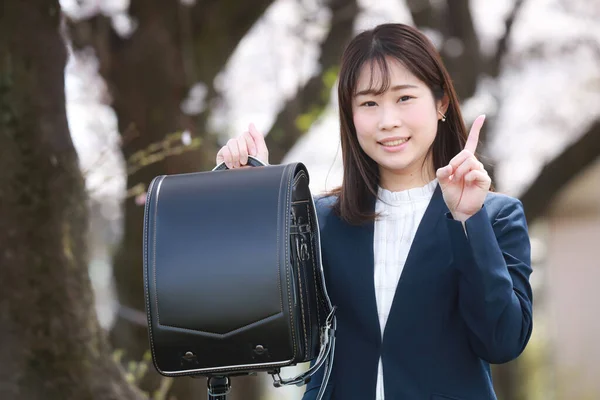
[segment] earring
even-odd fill
[[[446,117],[442,112],[438,110],[438,112],[442,117],[441,119],[443,123],[444,122],[446,121]]]

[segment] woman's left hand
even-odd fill
[[[470,132],[464,150],[454,157],[447,166],[438,169],[436,174],[443,194],[443,197],[454,219],[463,222],[481,209],[491,184],[491,180],[482,163],[478,161],[474,154],[479,140],[479,133],[485,119],[485,115],[481,115],[474,122]]]

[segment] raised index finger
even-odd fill
[[[473,123],[473,124],[471,129],[464,149],[469,151],[473,154],[475,154],[479,139],[479,135],[480,131],[485,119],[485,115],[479,115]]]

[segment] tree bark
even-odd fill
[[[60,10],[58,2],[27,0],[3,4],[0,16],[0,147],[2,151],[0,162],[0,261],[2,272],[0,287],[0,399],[143,399],[142,395],[126,382],[120,368],[112,359],[109,346],[95,314],[91,284],[88,276],[85,237],[87,226],[87,211],[84,184],[79,168],[77,156],[70,137],[66,118],[64,88],[65,47],[59,34]]]

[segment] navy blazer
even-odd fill
[[[316,200],[321,237],[323,263],[327,288],[333,304],[337,306],[338,329],[333,369],[324,399],[347,400],[375,400],[378,359],[382,356],[385,400],[480,400],[495,399],[489,363],[503,363],[515,358],[524,350],[532,331],[532,292],[529,280],[531,272],[529,235],[521,202],[508,196],[492,193],[488,195],[481,210],[466,221],[466,235],[461,222],[452,219],[438,185],[419,226],[398,284],[382,339],[378,318],[374,286],[373,223],[354,226],[343,221],[330,209],[336,198],[326,197]],[[322,368],[308,384],[303,400],[315,399],[322,380]]]

